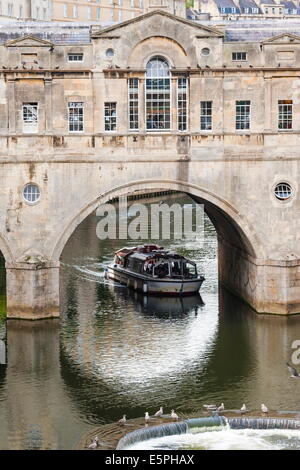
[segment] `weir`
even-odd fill
[[[196,418],[188,419],[178,423],[169,423],[136,430],[127,434],[120,439],[116,449],[121,450],[125,449],[139,442],[145,441],[152,439],[168,436],[191,433],[196,434],[198,429],[201,430],[205,429],[206,431],[217,426],[229,426],[230,429],[288,429],[300,430],[300,419],[290,418],[275,418],[269,417],[265,418],[251,417],[246,417],[228,418],[216,415],[216,416]]]

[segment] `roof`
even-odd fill
[[[286,8],[288,9],[292,9],[297,10],[297,6],[291,1],[281,0],[280,3],[282,5]]]
[[[257,4],[256,4],[254,0],[239,0],[239,4],[240,8],[244,10],[246,8],[254,8],[258,9],[259,12],[261,12],[261,10]]]
[[[2,44],[23,37],[33,36],[43,41],[48,41],[55,44],[89,44],[91,41],[90,37],[91,25],[86,23],[66,23],[40,22],[29,22],[20,22],[0,23],[0,44]]]
[[[222,22],[225,32],[224,42],[247,42],[260,43],[277,36],[285,34],[289,34],[297,36],[300,36],[300,19],[296,18],[287,20],[281,19],[264,20],[260,19],[249,19],[236,22],[223,20]],[[202,19],[201,24],[205,24],[209,23],[211,26],[220,27],[220,20],[207,21]]]
[[[235,8],[235,9],[238,13],[239,9],[236,5],[232,0],[214,0],[217,5],[218,8]]]
[[[96,31],[91,34],[91,37],[96,39],[97,38],[108,33],[115,31],[127,26],[144,20],[153,16],[157,16],[158,15],[169,18],[174,21],[188,25],[194,28],[204,29],[207,32],[217,37],[222,37],[223,33],[207,24],[205,26],[201,23],[191,20],[176,16],[166,11],[160,10],[154,10],[142,15],[133,18],[120,23],[117,23],[107,28]],[[226,1],[224,0],[216,0],[219,1]],[[232,3],[232,0],[227,0]]]

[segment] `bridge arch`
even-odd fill
[[[6,265],[13,265],[15,260],[11,249],[10,248],[9,244],[4,235],[0,235],[0,250],[5,261]]]
[[[62,252],[68,240],[79,224],[102,204],[103,204],[114,198],[133,194],[138,191],[145,191],[143,192],[169,190],[187,193],[198,202],[205,204],[205,210],[215,227],[219,238],[226,242],[226,239],[230,240],[231,244],[245,255],[253,259],[264,258],[264,250],[254,229],[243,215],[229,202],[215,194],[206,188],[201,187],[197,185],[175,180],[166,180],[153,179],[149,180],[134,181],[111,189],[102,194],[79,209],[79,210],[66,224],[56,241],[51,256],[51,260],[55,261],[59,261]]]

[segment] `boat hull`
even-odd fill
[[[197,293],[199,291],[204,280],[203,276],[193,279],[165,279],[167,278],[159,279],[160,278],[155,279],[130,272],[117,266],[108,266],[105,275],[107,279],[111,279],[137,291],[143,292],[144,294],[169,295],[189,295]]]

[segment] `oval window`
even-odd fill
[[[292,195],[292,188],[289,183],[284,182],[282,182],[277,184],[274,190],[275,197],[280,200],[283,201],[289,199]]]
[[[210,49],[206,47],[204,48],[202,48],[201,53],[203,56],[208,56],[210,53]]]
[[[40,198],[41,193],[39,188],[38,185],[37,185],[33,183],[29,183],[24,187],[23,194],[25,201],[32,204],[37,202]]]
[[[110,58],[114,56],[114,50],[111,48],[110,48],[106,50],[106,56]]]

